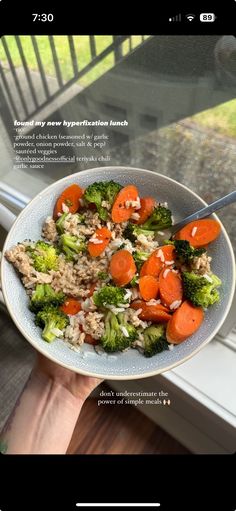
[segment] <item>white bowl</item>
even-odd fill
[[[85,344],[79,353],[71,349],[61,340],[55,340],[51,345],[42,340],[40,329],[35,326],[32,313],[28,309],[28,298],[17,274],[12,265],[3,257],[1,265],[1,274],[3,295],[10,314],[17,327],[26,339],[39,351],[52,360],[78,373],[109,379],[133,379],[149,377],[171,369],[187,360],[195,354],[213,338],[222,324],[229,310],[233,297],[235,281],[235,264],[233,250],[227,234],[221,223],[222,229],[221,234],[217,240],[209,246],[209,253],[212,257],[212,269],[222,280],[220,291],[221,301],[207,310],[204,321],[199,330],[187,340],[173,349],[165,351],[150,358],[145,358],[137,350],[131,349],[126,352],[114,354],[97,354],[92,346]],[[64,178],[54,183],[36,196],[24,209],[14,223],[5,242],[3,253],[18,242],[27,239],[36,240],[40,238],[42,225],[46,217],[52,214],[54,203],[59,194],[69,185],[76,182],[84,188],[95,181],[104,181],[112,179],[124,185],[134,183],[138,188],[141,196],[151,195],[161,202],[167,201],[169,207],[173,213],[176,222],[199,209],[206,203],[192,191],[170,178],[147,170],[125,167],[104,167],[83,171]]]

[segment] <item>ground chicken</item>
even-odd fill
[[[48,217],[45,222],[42,229],[42,236],[47,240],[53,243],[55,243],[57,240],[58,236],[55,222],[52,217]]]
[[[22,281],[24,285],[27,289],[31,288],[35,288],[37,283],[43,284],[44,283],[51,283],[52,279],[52,275],[45,273],[36,271],[33,266],[31,259],[26,251],[26,244],[18,244],[10,250],[5,252],[5,256],[9,262],[11,262],[20,273],[22,277]]]
[[[211,272],[210,263],[212,258],[207,255],[207,253],[203,253],[200,257],[194,257],[193,260],[190,265],[190,269],[201,275],[207,274]]]

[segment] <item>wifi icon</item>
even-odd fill
[[[192,21],[194,20],[195,16],[194,14],[188,14],[187,16],[186,14],[186,19],[191,22]]]

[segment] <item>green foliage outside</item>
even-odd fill
[[[62,77],[65,82],[73,77],[73,70],[70,55],[69,45],[67,36],[54,36],[54,40],[57,53],[59,60],[62,73]],[[55,70],[48,36],[35,36],[38,44],[46,75],[53,77],[55,76]],[[82,70],[91,60],[91,56],[89,40],[89,36],[74,36],[74,42],[76,51],[79,70]],[[89,72],[84,75],[80,80],[81,85],[85,86],[95,80],[114,65],[114,53],[111,53],[106,57]],[[32,43],[30,36],[20,36],[21,41],[28,65],[31,70],[39,71]],[[14,36],[5,36],[15,67],[21,67],[22,63]],[[113,36],[95,36],[97,54],[99,54],[113,42]],[[8,65],[4,49],[0,41],[0,59],[4,67]],[[133,49],[142,42],[141,36],[131,36],[132,44]],[[128,40],[122,44],[123,56],[129,52],[129,42]]]

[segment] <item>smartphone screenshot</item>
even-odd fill
[[[17,505],[32,510],[32,498],[21,490],[34,471],[40,475],[30,483],[42,509],[129,508],[191,509],[194,503],[202,510],[206,498],[216,510],[235,511],[235,497],[220,477],[230,474],[236,446],[236,320],[235,275],[236,223],[236,35],[230,24],[236,14],[236,2],[229,2],[227,13],[216,6],[165,7],[155,22],[146,14],[122,26],[121,9],[117,7],[117,26],[108,25],[94,15],[92,24],[62,7],[15,6],[13,25],[10,4],[2,0],[0,7],[0,244],[1,270],[0,293],[0,444],[2,471],[6,480],[13,474],[27,473],[25,482],[16,481],[16,492],[0,494],[0,511],[11,511]],[[39,489],[47,483],[47,491]]]

